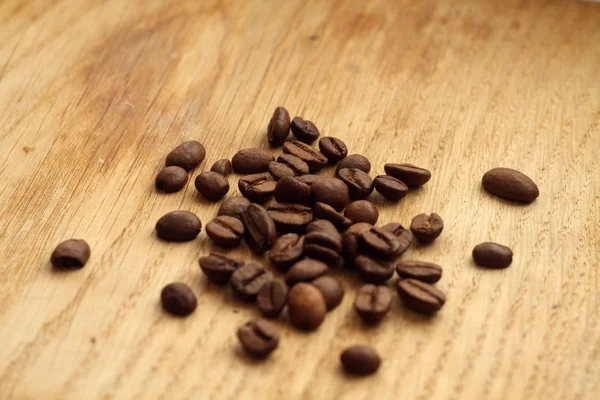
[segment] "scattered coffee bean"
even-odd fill
[[[279,202],[287,203],[291,202],[302,203],[309,203],[311,199],[311,187],[308,185],[293,177],[288,176],[280,179],[276,184],[274,193],[275,199]]]
[[[339,178],[346,184],[351,197],[356,200],[365,198],[371,194],[373,190],[373,181],[367,173],[357,168],[344,168],[338,171]]]
[[[155,227],[158,237],[167,241],[190,241],[197,237],[201,230],[202,225],[200,219],[194,214],[188,211],[179,210],[181,211],[173,211],[166,214],[158,220]]]
[[[312,143],[319,137],[320,133],[316,126],[311,121],[302,119],[301,117],[295,117],[291,123],[291,129],[294,136],[300,141],[308,144]]]
[[[294,264],[286,273],[286,281],[289,286],[292,286],[300,282],[310,282],[328,273],[328,265],[316,259],[306,258]]]
[[[392,259],[397,257],[405,251],[407,247],[403,248],[403,243],[399,238],[399,237],[390,232],[378,227],[374,227],[363,234],[362,241],[365,251],[377,257],[385,259]]]
[[[232,165],[233,169],[236,173],[247,174],[255,174],[267,171],[270,162],[274,161],[273,155],[268,151],[258,148],[246,148],[248,149],[243,149],[237,152],[232,159]]]
[[[373,225],[377,222],[379,214],[377,207],[372,203],[366,200],[359,200],[351,203],[347,206],[343,214],[354,223],[363,222]]]
[[[307,256],[324,262],[330,265],[336,265],[341,259],[341,249],[342,245],[341,237],[338,233],[334,235],[324,231],[320,232],[313,231],[305,235],[304,244],[304,251]]]
[[[344,209],[349,202],[349,195],[348,188],[342,180],[335,178],[328,178],[326,179],[321,179],[314,182],[311,187],[311,193],[313,202],[320,202],[328,204],[339,211]]]
[[[362,255],[358,255],[354,261],[355,268],[360,279],[367,283],[378,284],[383,284],[393,276],[394,270],[392,266],[384,262],[368,256]]]
[[[358,254],[360,240],[363,234],[364,233],[372,228],[372,225],[364,222],[360,222],[350,226],[344,233],[342,239],[342,256],[346,262],[344,266],[347,268],[354,268],[354,261]]]
[[[280,315],[286,304],[288,291],[287,286],[281,280],[274,279],[262,286],[257,296],[257,304],[259,309],[263,316],[270,318],[274,318]]]
[[[239,298],[245,301],[254,301],[258,293],[264,284],[274,279],[273,274],[265,269],[264,266],[256,262],[252,262],[237,269],[232,275],[230,281],[230,285]]]
[[[403,279],[397,282],[398,293],[402,301],[408,308],[421,313],[433,313],[438,311],[445,303],[445,297],[443,293],[433,285],[414,279]]]
[[[406,196],[409,190],[407,185],[403,182],[391,176],[387,175],[380,175],[375,178],[374,183],[374,188],[384,197],[389,200],[399,200]]]
[[[299,158],[305,162],[309,167],[310,171],[314,173],[320,170],[328,161],[326,157],[320,152],[315,149],[309,145],[299,141],[285,142],[282,149],[285,154],[291,154]]]
[[[392,293],[390,289],[385,286],[377,286],[373,284],[367,284],[362,286],[355,300],[354,305],[355,310],[364,321],[371,323],[376,323],[382,320],[391,309],[392,299]]]
[[[311,284],[315,286],[321,293],[324,297],[327,309],[329,311],[335,308],[340,304],[343,299],[344,295],[344,290],[339,280],[333,277],[326,275],[324,275],[312,281]]]
[[[412,219],[410,229],[414,237],[423,242],[432,242],[438,237],[439,237],[443,229],[444,225],[442,218],[437,214],[433,213],[429,215],[423,213],[416,216]]]
[[[229,190],[229,183],[225,177],[217,172],[208,171],[200,174],[196,177],[195,182],[196,188],[200,194],[207,199],[213,201],[219,201],[226,195]]]
[[[206,230],[207,236],[217,244],[223,247],[230,248],[238,246],[241,242],[245,231],[243,223],[237,218],[229,216],[219,216],[206,225]]]
[[[164,167],[159,173],[156,178],[155,183],[156,188],[167,193],[171,193],[176,192],[182,189],[186,184],[188,180],[188,174],[186,170],[178,166],[173,165],[173,166]]]
[[[353,154],[346,157],[338,164],[335,171],[337,175],[341,169],[348,168],[356,168],[361,170],[365,172],[365,173],[369,173],[371,169],[371,165],[368,159],[362,155],[357,154]]]
[[[511,249],[505,246],[496,243],[488,242],[477,245],[473,250],[472,255],[474,260],[477,265],[490,268],[507,268],[512,262],[513,254]]]
[[[280,106],[276,108],[272,117],[269,123],[267,131],[268,141],[271,146],[278,146],[282,145],[285,141],[289,133],[290,129],[290,117],[288,112],[285,108]]]
[[[304,183],[310,186],[317,181],[325,179],[329,179],[330,177],[320,175],[308,174],[307,175],[303,175],[297,178],[300,182]]]
[[[402,255],[410,246],[413,240],[413,236],[411,232],[403,227],[400,223],[389,223],[380,228],[383,230],[389,232],[399,238],[400,244],[400,248],[398,252],[398,256]]]
[[[250,204],[241,218],[245,228],[245,238],[249,248],[256,254],[262,254],[271,248],[276,238],[276,225],[266,209],[257,204]]]
[[[283,203],[276,203],[269,206],[268,211],[269,214],[273,219],[279,232],[290,232],[303,233],[306,227],[313,219],[312,208],[301,204]]]
[[[228,257],[219,253],[213,252],[208,256],[204,256],[199,259],[199,263],[202,271],[210,281],[218,285],[224,285],[228,283],[233,273],[244,264],[242,262]]]
[[[241,214],[243,214],[251,203],[247,198],[240,196],[237,196],[226,199],[219,208],[217,216],[227,215],[239,218]]]
[[[325,232],[335,236],[339,235],[339,231],[334,225],[334,224],[329,221],[325,219],[316,220],[307,225],[306,232],[307,234],[311,232]]]
[[[90,256],[91,251],[89,246],[85,240],[79,239],[70,239],[60,243],[53,251],[50,258],[53,266],[58,269],[78,269],[83,267],[87,262]]]
[[[539,189],[532,179],[519,171],[508,168],[494,168],[483,175],[482,182],[482,187],[488,192],[499,197],[511,200],[528,203],[534,201],[539,195]]]
[[[308,283],[301,282],[293,286],[288,293],[288,310],[290,322],[297,328],[305,330],[316,330],[324,320],[327,310],[325,301],[320,291],[314,286]]]
[[[268,168],[270,172],[276,180],[278,180],[286,176],[298,177],[309,173],[310,171],[308,165],[303,161],[299,158],[293,155],[289,154],[282,154],[277,160],[270,163]]]
[[[242,347],[246,353],[255,358],[264,359],[277,348],[279,341],[279,333],[276,327],[267,321],[265,320],[259,319],[247,322],[238,329],[237,335]]]
[[[196,167],[204,160],[206,153],[204,146],[196,140],[191,140],[181,144],[171,151],[167,156],[165,166],[178,166],[188,171]]]
[[[343,366],[346,371],[352,374],[361,375],[369,375],[375,373],[381,365],[381,359],[377,352],[369,346],[361,345],[356,345],[347,348],[342,353],[340,358]]]
[[[220,174],[226,177],[232,173],[232,166],[231,162],[227,159],[222,159],[217,161],[212,165],[211,170],[212,171]]]
[[[344,142],[338,138],[332,137],[323,137],[319,142],[319,148],[322,153],[326,156],[330,164],[335,164],[339,162],[347,156],[348,152],[347,148]]]
[[[401,261],[396,266],[396,270],[401,279],[405,279],[409,278],[428,283],[434,283],[440,280],[442,273],[442,269],[439,265],[427,262],[419,261]]]
[[[195,295],[188,285],[180,282],[172,283],[164,287],[161,293],[161,302],[164,309],[170,313],[179,316],[186,316],[192,313],[197,308],[197,300]]]
[[[270,179],[269,173],[258,174],[248,175],[239,179],[238,183],[238,187],[242,195],[247,198],[252,202],[263,203],[269,200],[273,196],[277,182]]]
[[[343,231],[349,227],[352,223],[352,221],[339,212],[329,205],[324,203],[318,202],[315,205],[313,212],[316,218],[326,220],[332,223],[336,227],[338,231]]]
[[[384,166],[385,173],[403,182],[410,187],[418,187],[423,185],[429,181],[431,177],[431,172],[426,169],[418,167],[408,163],[398,164],[389,163]]]
[[[282,236],[277,239],[272,247],[269,251],[268,255],[271,262],[276,268],[282,271],[287,271],[290,267],[304,256],[304,236],[300,236],[294,233],[290,233]]]

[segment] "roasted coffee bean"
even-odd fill
[[[188,211],[179,210],[181,211],[173,211],[166,214],[158,220],[155,227],[157,234],[157,236],[166,241],[190,241],[197,237],[201,230],[202,225],[200,219],[194,214]]]
[[[418,167],[408,163],[398,164],[389,163],[384,166],[385,173],[403,182],[410,187],[418,187],[423,185],[429,181],[431,177],[431,172],[426,169]]]
[[[188,171],[196,167],[204,160],[206,153],[204,146],[196,140],[191,140],[181,144],[171,151],[167,156],[165,166],[178,166]]]
[[[248,321],[238,329],[237,334],[239,340],[245,352],[251,356],[260,359],[264,359],[277,348],[279,341],[279,333],[276,327],[267,321],[262,319]]]
[[[472,254],[474,260],[477,265],[490,268],[507,268],[512,262],[513,254],[511,249],[505,246],[496,243],[486,242],[478,245],[473,249]]]
[[[327,232],[315,232],[306,233],[304,243],[304,251],[307,256],[324,262],[330,265],[337,264],[341,258],[341,248],[342,246],[340,234],[334,235]]]
[[[532,179],[519,171],[508,168],[494,168],[483,175],[482,182],[482,187],[488,192],[499,197],[511,200],[528,203],[534,201],[539,195],[539,189]]]
[[[204,256],[199,259],[199,263],[202,271],[210,281],[218,285],[224,285],[228,283],[233,273],[244,264],[242,262],[228,257],[219,253],[213,252],[208,256]]]
[[[305,330],[316,330],[324,320],[327,310],[325,301],[320,291],[314,286],[308,283],[301,282],[293,286],[288,293],[288,310],[290,322],[297,328]]]
[[[263,203],[269,200],[273,196],[277,182],[270,179],[269,173],[258,174],[248,175],[239,179],[238,183],[238,187],[242,195],[247,198],[252,202]]]
[[[369,346],[361,345],[355,345],[350,347],[349,347],[343,351],[340,358],[343,366],[346,371],[352,374],[361,375],[369,375],[375,373],[381,365],[381,359],[377,352]]]
[[[316,259],[306,258],[294,264],[286,273],[286,281],[289,286],[292,286],[300,282],[310,282],[328,273],[328,265]]]
[[[410,278],[419,280],[428,283],[434,283],[440,280],[442,273],[442,269],[439,265],[427,262],[419,261],[401,261],[396,266],[396,270],[401,279],[405,279]]]
[[[364,233],[372,228],[372,225],[364,222],[360,222],[350,226],[344,233],[342,239],[342,256],[346,262],[345,267],[349,268],[353,268],[354,266],[353,262],[358,255],[360,239]]]
[[[294,233],[290,233],[282,236],[277,239],[272,247],[269,251],[268,255],[271,262],[276,268],[282,271],[286,271],[296,262],[304,256],[304,236],[300,236]]]
[[[351,198],[356,200],[365,198],[371,194],[373,190],[373,181],[369,175],[360,169],[354,168],[343,168],[337,174],[347,187]]]
[[[379,286],[372,284],[367,284],[362,286],[355,300],[354,305],[355,310],[364,321],[372,323],[376,323],[382,320],[391,309],[392,297],[392,293],[390,289],[385,286]]]
[[[243,214],[251,203],[247,198],[240,196],[237,196],[226,199],[219,208],[217,216],[227,215],[239,218],[241,214]]]
[[[250,204],[245,213],[241,216],[245,229],[245,238],[249,248],[256,254],[262,254],[271,248],[276,238],[276,225],[266,209],[257,204]]]
[[[306,227],[313,219],[312,208],[301,204],[285,203],[276,203],[269,206],[268,211],[269,214],[273,219],[279,232],[290,232],[303,233]]]
[[[300,141],[308,144],[312,143],[319,137],[320,133],[314,123],[308,120],[305,120],[300,117],[295,117],[291,123],[291,129],[294,136]]]
[[[159,173],[156,178],[155,183],[156,188],[167,193],[171,193],[176,192],[182,189],[186,184],[188,180],[188,174],[186,170],[178,166],[172,166],[164,167]]]
[[[288,291],[286,284],[279,280],[274,279],[262,286],[257,296],[257,305],[262,315],[269,318],[274,318],[280,315],[286,304]]]
[[[313,210],[314,217],[321,219],[326,220],[332,223],[336,227],[338,231],[343,231],[349,227],[353,222],[341,213],[337,211],[331,206],[325,203],[317,202]]]
[[[308,174],[307,175],[303,175],[297,178],[300,182],[304,183],[310,186],[317,181],[323,180],[326,179],[330,179],[330,177],[320,175]]]
[[[313,202],[320,202],[328,204],[339,211],[344,209],[349,202],[349,197],[348,188],[341,179],[333,178],[328,178],[326,179],[321,179],[314,182],[311,187],[311,193]]]
[[[381,229],[391,233],[399,239],[400,245],[397,255],[398,256],[402,255],[408,248],[412,242],[413,236],[411,232],[403,227],[400,223],[389,223],[380,228]]]
[[[212,165],[211,170],[212,171],[220,174],[226,177],[232,173],[232,165],[229,159],[222,159],[217,161]]]
[[[444,225],[442,218],[438,214],[432,213],[431,215],[423,214],[419,214],[412,219],[410,229],[414,237],[423,242],[432,242],[440,235],[443,229]]]
[[[332,137],[323,137],[319,142],[319,148],[322,153],[328,158],[330,164],[336,164],[347,156],[348,152],[347,148],[344,142],[338,138]]]
[[[265,269],[264,266],[256,262],[252,262],[237,269],[232,275],[230,281],[230,285],[239,298],[245,301],[254,301],[258,293],[264,284],[274,279],[273,274]]]
[[[397,282],[398,293],[402,301],[408,308],[421,313],[433,313],[438,311],[445,303],[445,297],[443,293],[433,285],[414,279],[403,279]]]
[[[365,172],[365,173],[369,173],[371,169],[371,165],[368,159],[361,155],[357,154],[353,154],[346,157],[336,166],[336,176],[341,169],[348,168],[356,168],[361,170]]]
[[[279,202],[287,203],[291,202],[300,203],[309,203],[311,199],[311,187],[308,185],[293,177],[288,176],[280,179],[276,184],[274,193],[275,199]]]
[[[374,183],[374,188],[384,197],[389,200],[399,200],[406,196],[409,190],[407,185],[403,182],[391,176],[387,175],[380,175],[375,178]]]
[[[91,251],[89,246],[85,240],[79,239],[70,239],[59,243],[51,254],[51,262],[54,267],[58,269],[78,269],[83,267],[89,259]]]
[[[161,293],[161,302],[164,309],[172,314],[180,316],[186,316],[192,313],[197,308],[197,300],[195,295],[188,285],[180,282],[172,283],[164,287]]]
[[[329,221],[325,219],[316,220],[307,225],[306,230],[307,234],[314,231],[321,232],[325,232],[337,237],[340,235],[338,229]]]
[[[405,251],[408,245],[404,249],[403,246],[404,242],[398,237],[392,233],[378,227],[373,227],[362,235],[362,244],[366,252],[380,258],[387,259],[392,259],[397,257]]]
[[[394,270],[392,266],[375,258],[363,255],[358,255],[354,261],[354,265],[357,273],[361,280],[367,283],[379,284],[383,284],[393,276]]]
[[[268,125],[267,131],[268,141],[271,146],[278,146],[282,145],[285,141],[289,133],[290,129],[290,117],[288,112],[285,108],[280,106],[276,108],[272,117]]]
[[[291,154],[299,158],[305,162],[309,167],[310,171],[314,173],[320,170],[328,161],[326,157],[320,152],[309,145],[299,141],[285,142],[282,149],[285,154]]]
[[[319,290],[323,296],[328,310],[329,311],[335,308],[340,304],[343,299],[344,295],[344,290],[339,280],[333,277],[326,275],[324,275],[312,281],[311,284],[315,286]]]
[[[354,223],[365,222],[373,225],[377,222],[379,214],[377,207],[372,203],[366,200],[359,200],[351,203],[347,206],[343,214]]]
[[[200,174],[196,177],[195,182],[196,188],[200,194],[207,199],[213,201],[219,201],[226,195],[229,190],[229,183],[225,177],[217,172],[208,171]]]
[[[293,155],[289,154],[283,154],[275,161],[269,163],[269,172],[273,175],[276,180],[278,180],[286,176],[298,177],[309,173],[310,171],[307,164],[299,158]]]
[[[233,169],[236,173],[247,174],[254,174],[268,171],[268,166],[270,162],[274,161],[273,155],[268,151],[258,148],[246,148],[238,151],[232,159],[232,165]]]
[[[206,230],[207,236],[217,244],[223,247],[230,248],[238,246],[241,242],[245,231],[243,223],[237,218],[229,216],[219,216],[206,225]]]

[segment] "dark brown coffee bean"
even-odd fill
[[[245,301],[254,301],[258,293],[264,284],[274,279],[273,274],[265,269],[264,266],[256,262],[252,262],[237,269],[232,275],[230,280],[230,284],[233,290],[239,298]]]
[[[373,181],[369,175],[360,169],[354,168],[343,168],[338,173],[339,177],[347,186],[351,199],[364,199],[372,193],[373,189]]]
[[[300,141],[308,144],[312,143],[319,137],[320,133],[316,126],[311,121],[302,119],[301,117],[295,117],[291,123],[291,129],[294,136]]]
[[[303,233],[306,227],[313,219],[312,208],[301,204],[285,203],[275,203],[268,207],[269,214],[273,219],[276,225],[278,232],[283,232],[285,233],[290,232]]]
[[[392,233],[377,227],[374,227],[362,235],[362,243],[366,252],[382,259],[392,259],[397,257],[407,250],[402,248],[403,243],[397,236]]]
[[[277,239],[272,247],[269,251],[268,255],[271,262],[277,269],[284,271],[288,270],[292,265],[304,256],[304,236],[300,236],[294,233],[290,233],[282,236]]]
[[[309,203],[311,199],[311,187],[308,185],[293,177],[287,176],[289,177],[284,177],[277,181],[275,188],[274,195],[277,202],[288,203]]]
[[[401,261],[396,266],[396,270],[401,279],[405,279],[410,278],[419,280],[428,283],[434,283],[440,280],[442,273],[442,269],[439,265],[427,262],[419,261]]]
[[[511,249],[505,246],[491,242],[484,242],[474,247],[472,254],[474,260],[477,265],[490,268],[507,268],[512,262],[513,254]]]
[[[286,273],[286,281],[289,286],[292,286],[300,282],[310,282],[328,273],[328,265],[316,259],[306,258],[294,264]]]
[[[414,279],[403,279],[397,282],[398,293],[402,301],[408,308],[421,313],[433,313],[438,311],[445,303],[445,297],[443,293],[433,285]]]
[[[403,227],[400,223],[389,223],[380,228],[380,229],[391,233],[399,239],[400,245],[397,255],[397,258],[404,253],[410,246],[413,240],[413,236],[411,232]]]
[[[368,159],[361,155],[357,154],[353,154],[346,157],[336,166],[336,176],[341,169],[348,168],[356,168],[361,170],[365,172],[365,173],[369,173],[371,169],[371,165]]]
[[[350,373],[360,375],[369,375],[375,373],[381,365],[381,359],[377,352],[369,346],[360,345],[356,345],[347,348],[342,353],[340,358],[345,370]]]
[[[441,235],[444,225],[443,220],[438,214],[432,213],[431,215],[423,214],[419,214],[412,219],[410,229],[414,237],[423,242],[431,242]]]
[[[431,172],[426,169],[418,167],[408,163],[398,164],[389,163],[384,166],[385,173],[403,182],[410,187],[418,187],[423,185],[429,181],[431,177]]]
[[[206,230],[207,236],[217,244],[223,247],[230,248],[238,246],[241,242],[245,231],[243,223],[237,218],[229,216],[219,216],[206,225]]]
[[[264,359],[277,348],[279,341],[279,333],[276,327],[267,321],[265,320],[259,319],[247,322],[238,329],[237,335],[242,347],[247,354],[255,358]]]
[[[172,283],[164,287],[161,293],[161,302],[164,309],[170,313],[179,316],[186,316],[192,313],[197,308],[197,300],[195,295],[188,285],[180,282]]]
[[[403,182],[391,176],[387,175],[380,175],[375,178],[374,183],[374,188],[384,197],[389,200],[399,200],[406,196],[409,190],[407,185]]]
[[[278,157],[277,161],[274,161],[269,164],[269,172],[273,175],[276,180],[278,180],[286,176],[298,177],[309,173],[310,171],[307,164],[299,158],[293,155],[289,154],[283,154]]]
[[[290,322],[297,328],[305,330],[316,330],[324,320],[327,310],[325,301],[320,291],[314,286],[308,283],[301,282],[293,286],[288,293],[288,310]]]
[[[308,174],[307,175],[303,175],[297,178],[300,182],[304,183],[310,186],[317,181],[326,179],[330,179],[330,177],[320,175]]]
[[[249,248],[256,254],[262,254],[271,248],[276,238],[276,225],[266,209],[257,204],[251,204],[242,216],[242,222],[244,223],[245,231],[245,238]]]
[[[316,220],[307,225],[306,232],[307,234],[314,231],[321,232],[325,232],[337,237],[340,235],[338,229],[329,221],[325,219]],[[324,203],[319,203],[322,204]]]
[[[349,202],[349,197],[348,188],[342,180],[335,178],[328,178],[326,179],[321,179],[314,182],[311,186],[311,193],[313,202],[320,202],[328,204],[339,211],[344,209]]]
[[[355,268],[360,279],[367,283],[379,284],[383,284],[392,277],[394,271],[393,266],[372,257],[362,255],[358,255],[354,261]]]
[[[166,241],[189,241],[194,239],[197,237],[201,230],[202,225],[200,219],[194,214],[188,211],[179,210],[181,211],[173,211],[166,214],[158,220],[155,227],[157,234],[157,236]]]
[[[323,137],[319,142],[319,148],[322,153],[328,158],[330,164],[335,164],[339,162],[347,156],[348,152],[347,148],[344,142],[338,138],[332,137]]]
[[[299,141],[285,142],[282,149],[285,154],[291,154],[299,158],[305,162],[309,167],[310,171],[314,173],[318,171],[325,166],[328,160],[323,154],[309,145]]]
[[[268,151],[258,148],[246,148],[238,151],[232,159],[232,165],[234,172],[242,174],[255,174],[267,171],[270,162],[274,161],[273,155]]]
[[[392,293],[390,289],[385,286],[377,286],[373,284],[367,284],[362,286],[355,300],[354,305],[355,310],[364,321],[372,323],[376,323],[382,320],[391,309],[392,297]]]
[[[344,233],[342,239],[342,256],[346,262],[344,266],[347,268],[353,268],[355,259],[358,255],[360,239],[364,233],[372,228],[372,225],[364,222],[360,222],[350,226]]]
[[[281,280],[274,279],[263,285],[257,296],[257,305],[262,315],[269,318],[274,318],[280,315],[286,304],[288,291],[287,286]]]
[[[222,159],[217,161],[212,165],[211,170],[212,171],[220,174],[226,177],[232,173],[232,166],[231,162],[227,159]]]
[[[258,174],[248,175],[239,179],[238,183],[238,187],[242,195],[247,198],[252,202],[263,203],[269,200],[273,196],[277,182],[270,179],[269,173]]]
[[[85,240],[79,239],[70,239],[59,243],[51,254],[51,262],[54,267],[58,269],[78,269],[83,267],[89,259],[91,251],[89,246]]]
[[[377,222],[379,214],[377,207],[372,203],[366,200],[359,200],[353,202],[348,205],[344,212],[345,216],[355,223],[361,222],[365,222],[373,225]]]
[[[343,231],[349,227],[352,223],[352,221],[339,212],[329,205],[318,201],[315,205],[313,212],[316,218],[326,220],[332,223],[336,227],[338,231]]]
[[[218,285],[224,285],[228,283],[233,273],[244,264],[243,262],[227,257],[219,253],[213,252],[208,256],[204,256],[199,259],[199,263],[202,271],[210,281]]]
[[[341,260],[341,249],[342,245],[339,233],[335,236],[326,232],[311,232],[305,235],[304,246],[304,251],[307,256],[324,262],[330,265],[335,265]]]
[[[285,141],[289,133],[290,129],[290,117],[288,112],[285,108],[280,106],[276,108],[272,117],[268,125],[267,131],[268,141],[271,146],[278,146],[282,145]]]
[[[171,151],[167,156],[165,166],[178,166],[188,171],[196,167],[204,160],[206,153],[204,146],[196,140],[191,140],[181,144]]]
[[[323,296],[328,310],[329,311],[335,308],[340,304],[343,299],[344,295],[344,290],[339,280],[333,277],[326,275],[324,275],[312,281],[311,284],[315,286],[319,290]]]
[[[494,168],[483,175],[482,182],[482,187],[488,192],[499,197],[511,200],[528,203],[534,201],[539,195],[539,189],[532,179],[519,171],[508,168]]]
[[[200,194],[207,199],[213,201],[219,201],[226,195],[229,190],[229,183],[225,177],[217,172],[208,171],[200,174],[196,177],[195,182],[196,188]]]
[[[243,214],[251,203],[247,198],[240,196],[237,196],[226,199],[219,208],[218,212],[218,216],[227,215],[239,218],[241,214]]]
[[[182,189],[186,184],[188,180],[188,174],[186,170],[178,166],[169,166],[163,168],[159,173],[156,178],[155,183],[156,188],[167,193],[171,193],[176,192]]]

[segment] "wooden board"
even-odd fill
[[[5,0],[0,3],[0,345],[0,399],[304,398],[309,399],[600,399],[600,78],[600,6],[572,1],[513,0],[231,1]],[[258,312],[234,299],[229,292],[206,283],[196,260],[211,249],[204,233],[193,243],[171,244],[158,241],[153,232],[155,221],[169,210],[186,209],[197,213],[205,224],[216,215],[217,206],[198,197],[191,180],[184,192],[168,195],[156,193],[152,183],[170,149],[191,137],[202,141],[209,152],[199,171],[245,147],[265,147],[266,124],[277,104],[316,122],[323,134],[341,137],[353,152],[369,156],[374,175],[382,173],[385,162],[411,162],[432,170],[432,181],[395,205],[372,197],[382,207],[380,222],[408,222],[418,212],[438,212],[447,226],[435,245],[414,247],[403,257],[440,262],[445,272],[439,285],[449,301],[438,315],[428,319],[406,310],[396,298],[391,315],[375,329],[362,325],[351,308],[359,281],[340,272],[347,294],[341,307],[333,311],[316,334],[303,334],[281,322],[281,346],[266,363],[251,362],[242,355],[233,332]],[[483,172],[498,165],[521,169],[537,182],[542,194],[532,205],[521,206],[491,197],[479,187]],[[338,360],[342,348],[353,343],[370,343],[385,357],[379,373],[365,380],[343,375]],[[191,284],[200,301],[196,313],[183,321],[164,314],[158,302],[161,287],[176,280]],[[54,273],[48,261],[54,245],[70,237],[84,238],[92,245],[92,258],[84,270]],[[477,269],[470,258],[471,247],[487,239],[510,245],[516,254],[511,268],[499,271]],[[245,248],[232,253],[249,260]]]

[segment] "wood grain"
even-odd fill
[[[598,4],[570,1],[514,0],[231,1],[3,0],[0,5],[0,324],[0,399],[164,398],[449,399],[600,399],[600,78],[600,8]],[[170,195],[156,193],[152,183],[170,149],[191,137],[203,142],[209,153],[198,171],[246,146],[266,147],[265,129],[277,104],[316,123],[323,134],[341,137],[353,152],[368,155],[378,175],[386,162],[411,162],[432,170],[432,181],[395,205],[373,198],[382,207],[380,222],[407,222],[419,212],[437,212],[445,219],[445,232],[432,246],[414,246],[404,257],[441,263],[445,273],[438,286],[447,294],[448,302],[438,316],[426,319],[405,309],[396,298],[391,315],[377,328],[363,327],[351,307],[359,282],[341,274],[347,294],[341,307],[329,314],[323,326],[314,334],[299,333],[282,322],[282,345],[266,363],[251,362],[242,355],[233,332],[257,311],[235,300],[229,292],[206,283],[196,260],[211,249],[204,233],[193,243],[171,244],[158,241],[152,230],[157,219],[168,211],[185,208],[198,214],[206,225],[218,207],[197,197],[191,180],[185,191]],[[479,180],[485,171],[498,165],[520,169],[536,181],[542,194],[532,205],[522,206],[494,198],[482,191]],[[345,345],[370,343],[385,357],[379,374],[366,380],[343,375],[337,358]],[[158,301],[162,286],[177,279],[191,284],[199,297],[198,310],[188,319],[174,319],[161,311]],[[55,244],[72,237],[87,239],[93,255],[84,270],[66,273],[53,272],[48,261]],[[475,268],[469,253],[474,245],[488,239],[511,246],[516,254],[512,267],[499,272]],[[241,258],[251,258],[245,248],[233,252]]]

